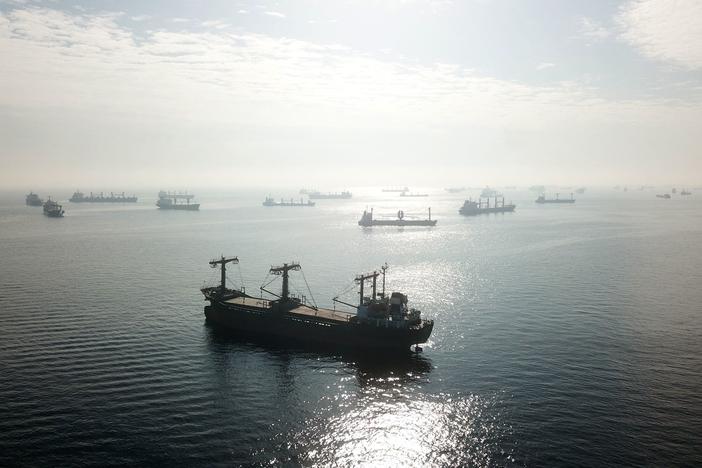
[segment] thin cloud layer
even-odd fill
[[[690,69],[702,69],[702,2],[695,0],[636,0],[624,6],[617,18],[620,25],[623,29],[622,38],[638,49],[642,54],[650,58]]]
[[[568,172],[597,177],[605,170],[659,174],[670,169],[690,167],[695,155],[690,150],[702,143],[696,129],[702,115],[699,93],[689,92],[686,100],[649,96],[636,99],[614,99],[601,90],[576,80],[536,84],[495,77],[460,64],[419,62],[397,55],[389,49],[363,52],[348,46],[247,31],[232,19],[153,17],[136,23],[134,13],[71,13],[50,8],[18,7],[0,14],[0,103],[6,146],[0,156],[6,161],[32,160],[51,168],[50,158],[63,157],[51,173],[73,172],[68,160],[84,171],[91,163],[95,174],[117,175],[103,169],[116,161],[131,161],[124,170],[124,180],[134,181],[135,170],[148,174],[144,168],[180,167],[182,180],[229,178],[222,166],[235,165],[237,174],[275,165],[283,179],[294,171],[305,173],[327,166],[327,177],[337,174],[339,161],[353,159],[418,173],[431,161],[435,177],[455,175],[462,166],[515,177],[543,177]],[[561,62],[540,62],[541,57],[528,64],[534,75],[550,77],[565,73]],[[359,179],[369,184],[369,175],[359,166]],[[296,17],[292,13],[284,20],[265,23],[286,24]],[[661,163],[660,152],[677,164]],[[377,170],[371,177],[384,177]]]
[[[49,9],[15,10],[0,16],[0,51],[5,59],[1,65],[3,88],[12,91],[2,96],[3,104],[16,107],[48,105],[77,108],[106,107],[127,112],[159,114],[166,119],[179,109],[187,109],[192,119],[276,123],[290,122],[340,126],[449,125],[469,124],[528,127],[562,120],[563,116],[581,121],[652,118],[660,103],[632,102],[607,103],[588,88],[569,83],[548,87],[535,87],[478,75],[457,65],[437,64],[430,66],[383,60],[336,45],[320,45],[293,39],[225,32],[228,25],[220,20],[203,22],[206,32],[156,30],[139,37],[119,23],[120,14],[72,15]],[[263,102],[270,112],[264,114],[259,110]],[[553,67],[551,63],[541,63],[537,69]]]

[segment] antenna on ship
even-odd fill
[[[281,302],[287,302],[289,298],[289,277],[288,272],[292,270],[293,271],[297,271],[301,270],[301,265],[297,262],[291,262],[290,264],[286,263],[279,267],[271,267],[270,272],[275,275],[282,275],[283,280]]]
[[[222,255],[220,259],[215,260],[211,260],[209,263],[212,268],[216,268],[217,265],[221,265],[221,284],[220,286],[222,294],[225,290],[226,284],[226,264],[231,263],[238,264],[239,262],[238,257],[232,257],[226,258]]]
[[[387,261],[381,268],[382,278],[382,291],[381,296],[384,300],[385,296],[385,285],[386,275],[386,271],[388,267]]]

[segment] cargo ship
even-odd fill
[[[687,189],[683,189],[680,193],[681,196],[684,196],[691,195],[691,192],[686,190]]]
[[[44,202],[40,199],[38,195],[32,192],[30,192],[26,197],[26,205],[31,206],[42,206]]]
[[[137,203],[137,197],[133,195],[131,196],[125,196],[124,192],[116,195],[111,191],[109,196],[105,196],[101,191],[99,195],[95,195],[91,191],[89,196],[85,196],[81,191],[75,191],[71,198],[69,200],[70,202],[79,203],[83,202],[88,203]]]
[[[504,197],[501,200],[495,197],[493,205],[491,207],[489,197],[485,202],[480,197],[478,201],[474,201],[471,199],[465,200],[464,205],[459,210],[460,214],[468,216],[492,213],[498,213],[513,212],[516,207],[513,203],[505,204]]]
[[[281,199],[279,202],[275,201],[272,197],[268,196],[262,204],[267,207],[278,206],[283,206],[287,207],[300,206],[300,207],[304,206],[311,207],[315,206],[315,202],[308,201],[304,203],[301,197],[299,202],[293,200],[292,198],[288,200]]]
[[[499,194],[496,190],[492,189],[488,186],[486,186],[482,191],[480,196],[484,198],[487,198],[499,196]]]
[[[378,219],[373,217],[373,211],[372,207],[370,211],[364,210],[362,217],[358,222],[359,226],[367,227],[376,226],[436,226],[437,220],[431,220],[431,208],[428,209],[428,219],[406,219],[403,211],[399,210],[395,219],[384,218]]]
[[[535,201],[536,203],[543,204],[554,204],[552,203],[558,204],[571,203],[569,204],[575,203],[575,199],[573,197],[573,193],[571,193],[571,198],[567,199],[560,199],[558,192],[555,199],[546,199],[545,194],[541,194]]]
[[[428,197],[429,195],[430,194],[422,193],[415,193],[405,192],[401,192],[400,195],[402,197]]]
[[[238,257],[222,258],[209,261],[210,267],[221,267],[221,280],[218,286],[201,288],[201,292],[209,303],[204,309],[206,319],[209,323],[234,331],[253,336],[296,341],[302,344],[317,344],[358,351],[373,350],[408,352],[413,345],[420,351],[419,345],[428,341],[434,326],[433,320],[422,319],[420,310],[408,307],[408,297],[401,292],[385,293],[385,276],[387,265],[382,266],[381,270],[356,276],[354,282],[359,285],[359,304],[346,303],[337,297],[333,299],[334,309],[321,308],[307,302],[305,296],[293,296],[289,290],[289,272],[302,270],[300,264],[293,262],[270,268],[269,275],[282,278],[282,287],[279,295],[265,289],[272,281],[259,288],[273,298],[256,297],[246,294],[244,290],[226,288],[226,265],[239,263]],[[337,303],[350,307],[353,312],[336,310]],[[367,297],[364,286],[370,282],[371,294]],[[382,275],[382,290],[378,291],[377,282]]]
[[[406,185],[404,188],[393,187],[385,188],[382,189],[382,192],[405,192],[409,191],[409,189]]]
[[[656,197],[658,198],[667,199],[671,199],[671,195],[667,193],[665,194],[657,194]]]
[[[159,209],[180,210],[195,211],[199,210],[200,204],[190,202],[194,199],[194,195],[190,194],[174,193],[164,191],[160,191],[158,195],[159,199],[156,204]]]
[[[316,191],[307,193],[310,199],[348,199],[352,198],[352,193],[348,191],[343,191],[339,193],[323,193]]]
[[[56,202],[51,200],[50,196],[43,205],[43,212],[45,216],[52,217],[63,217],[64,213],[65,213],[61,205]]]

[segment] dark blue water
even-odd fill
[[[138,205],[66,205],[66,218],[50,219],[23,203],[23,194],[2,194],[0,204],[0,466],[163,464],[195,466],[240,465],[396,466],[693,465],[702,462],[702,216],[698,195],[661,201],[648,192],[589,192],[573,206],[536,206],[530,192],[511,193],[518,206],[514,214],[465,218],[457,214],[464,194],[448,195],[435,190],[429,199],[403,199],[369,189],[350,200],[323,200],[314,208],[265,208],[259,205],[266,193],[200,194],[201,212],[164,212],[154,209],[155,193],[144,193]],[[230,281],[256,291],[271,265],[298,259],[318,305],[331,306],[331,298],[348,288],[354,275],[389,263],[388,287],[408,293],[411,303],[437,322],[431,340],[420,357],[404,359],[343,354],[251,343],[207,326],[199,287],[218,278],[206,261],[221,254],[240,256],[241,268],[231,268]],[[360,228],[355,224],[366,205],[382,212],[420,213],[428,203],[439,222],[436,228]],[[292,286],[308,296],[303,277],[296,276]]]

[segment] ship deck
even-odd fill
[[[331,321],[342,322],[348,322],[355,314],[347,312],[336,310],[320,308],[316,309],[303,304],[299,304],[287,312],[294,315],[319,318]],[[235,305],[245,306],[248,308],[258,309],[262,311],[271,309],[271,301],[259,298],[243,297],[238,297],[224,301],[224,303]]]

